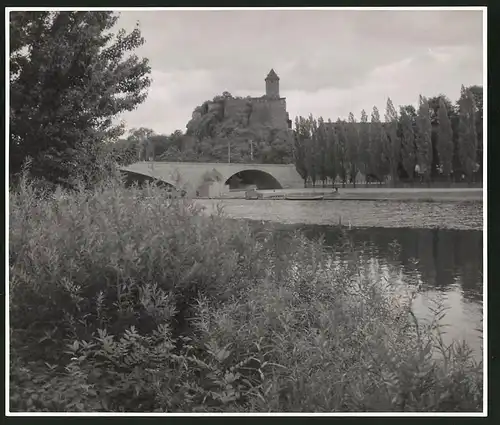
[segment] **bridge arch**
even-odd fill
[[[130,186],[136,182],[140,186],[144,185],[147,182],[151,183],[174,190],[177,189],[175,185],[168,181],[163,178],[159,179],[149,175],[138,172],[131,171],[122,169],[120,171],[125,178],[125,185]]]
[[[243,189],[251,185],[253,185],[262,190],[271,189],[282,189],[283,187],[281,183],[270,173],[257,169],[244,168],[240,171],[235,172],[226,179],[225,184],[228,185],[230,190],[239,188]]]

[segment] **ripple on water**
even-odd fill
[[[229,217],[256,220],[266,220],[288,224],[313,224],[334,225],[340,223],[357,227],[393,227],[434,228],[483,230],[483,207],[482,202],[442,202],[388,201],[312,201],[246,200],[232,199],[230,200],[197,200],[196,202],[207,207],[207,213],[215,212],[218,204],[223,204],[225,212]]]

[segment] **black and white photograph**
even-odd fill
[[[5,7],[7,166],[6,214],[7,276],[5,303],[6,416],[166,416],[170,415],[401,416],[487,416],[486,167],[486,29],[487,7],[203,8]]]

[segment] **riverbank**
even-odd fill
[[[339,188],[338,193],[334,193],[333,189],[315,188],[297,188],[295,189],[259,190],[256,193],[261,193],[264,198],[274,196],[296,195],[300,194],[309,195],[323,195],[327,197],[329,201],[340,200],[394,201],[413,201],[430,202],[445,201],[450,202],[483,201],[483,189],[475,188],[432,188],[428,189],[416,188]],[[244,199],[245,195],[245,191],[233,191],[224,195],[223,199]]]

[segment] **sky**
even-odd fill
[[[417,104],[419,94],[429,97],[443,93],[453,101],[458,99],[461,85],[483,85],[483,12],[471,10],[437,10],[427,11],[393,10],[213,10],[195,11],[178,10],[122,11],[116,27],[132,30],[138,22],[146,43],[134,53],[150,60],[152,82],[147,100],[136,109],[121,116],[128,128],[147,127],[160,134],[169,134],[178,129],[184,131],[195,107],[225,91],[238,96],[262,96],[265,92],[265,77],[272,67],[280,77],[280,95],[286,98],[288,111],[292,120],[297,116],[321,116],[326,119],[346,118],[351,111],[358,120],[362,109],[370,115],[374,105],[383,117],[388,96],[395,105]]]

